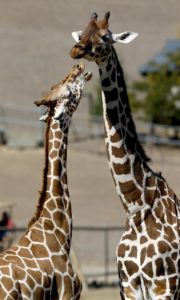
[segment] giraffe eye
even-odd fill
[[[101,39],[104,41],[102,42],[108,42],[109,40],[109,35],[107,34],[102,36],[101,35]]]
[[[81,50],[85,50],[86,48],[86,46],[82,44],[78,44],[80,45],[75,46],[77,45],[74,46],[80,49]]]

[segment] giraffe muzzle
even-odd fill
[[[83,75],[85,80],[85,81],[89,81],[91,79],[92,75],[92,73],[90,72],[88,72]]]

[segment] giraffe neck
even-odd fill
[[[105,62],[99,64],[99,70],[102,88],[104,92],[105,96],[105,105],[103,106],[106,117],[118,133],[119,137],[126,146],[131,153],[138,153],[141,159],[145,161],[149,161],[143,149],[138,140],[135,125],[131,113],[128,97],[126,85],[122,68],[119,62],[117,55],[113,46],[111,46],[111,50],[110,54],[108,58]]]
[[[67,163],[67,154],[68,132],[68,128],[61,130],[59,121],[52,118],[51,117],[49,125],[49,129],[46,136],[47,142],[46,148],[46,152],[47,166],[45,167],[46,171],[45,177],[46,185],[45,189],[46,191],[46,199],[50,195],[52,199],[56,198],[60,195],[65,196],[61,200],[66,202],[66,198],[69,199],[69,195],[67,183],[67,169],[66,171]]]
[[[41,217],[47,219],[49,223],[52,222],[51,226],[57,227],[61,227],[64,231],[69,237],[68,239],[70,242],[72,227],[72,218],[71,205],[67,181],[67,172],[66,168],[67,158],[68,128],[61,130],[59,121],[51,118],[47,122],[46,136],[45,155],[45,165],[43,177],[43,185],[39,200],[35,217],[30,223],[29,227],[37,220]]]
[[[103,110],[106,135],[105,141],[107,149],[110,169],[116,186],[117,192],[121,199],[128,215],[132,215],[139,211],[148,204],[145,202],[144,191],[148,179],[153,175],[146,163],[148,159],[143,149],[138,140],[134,123],[131,114],[125,82],[122,69],[118,60],[116,53],[112,45],[112,50],[107,60],[99,64],[99,70],[102,88],[104,93],[103,100]]]

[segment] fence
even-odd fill
[[[22,144],[27,146],[38,143],[42,138],[43,130],[43,126],[42,122],[38,122],[39,117],[42,110],[36,109],[30,106],[25,106],[10,104],[5,104],[0,106],[0,130],[2,134],[3,138],[8,144],[13,145],[17,145]],[[2,143],[2,137],[1,140]]]
[[[38,108],[33,105],[32,106],[16,104],[11,103],[11,104],[4,103],[0,105],[0,144],[7,143],[14,146],[28,146],[41,145],[44,139],[44,122],[39,122],[39,117],[47,110],[43,107]],[[90,124],[89,111],[89,104],[91,101],[91,94],[83,94],[83,98],[81,102],[80,108],[73,117],[71,126],[70,131],[70,137],[76,139],[84,138],[84,136],[91,136],[93,129]]]
[[[72,246],[77,258],[81,271],[86,281],[89,285],[93,285],[97,286],[99,284],[103,285],[118,284],[118,277],[116,259],[116,255],[115,251],[121,235],[125,228],[120,226],[114,227],[102,227],[80,226],[75,226],[73,229],[73,239]],[[26,231],[26,228],[22,227],[7,230],[7,231],[12,233],[14,237],[13,242],[11,238],[11,240],[0,243],[1,250],[4,250],[9,247],[12,242],[15,243],[19,239],[20,235]],[[8,229],[2,227],[0,231],[6,230]]]
[[[104,284],[109,284],[113,282],[118,282],[117,266],[116,261],[116,250],[120,237],[125,229],[126,228],[118,226],[114,227],[100,227],[83,226],[79,227],[74,227],[73,240],[73,246],[74,246],[84,274],[87,281],[96,283],[99,281]],[[83,239],[81,234],[85,234],[84,235]],[[77,238],[79,234],[81,237]],[[87,259],[89,263],[87,265]],[[80,244],[77,243],[80,241]],[[76,238],[78,239],[75,241]]]
[[[0,106],[0,144],[7,142],[12,145],[20,145],[27,146],[42,145],[44,138],[44,123],[37,121],[44,111],[35,107],[10,104],[4,104]],[[78,111],[74,114],[70,130],[70,139],[72,138],[78,141],[85,138],[100,137],[104,135],[104,131],[103,116],[99,117],[91,114],[91,108],[93,100],[91,94],[84,94]],[[141,122],[136,119],[136,126],[140,141],[159,145],[180,146],[180,126],[170,126]]]

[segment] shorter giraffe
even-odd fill
[[[27,231],[22,237],[17,244],[13,246],[8,250],[0,254],[0,300],[27,299],[38,300],[42,299],[51,300],[61,299],[62,300],[74,300],[80,298],[81,284],[77,276],[73,270],[69,256],[72,236],[72,219],[71,204],[68,191],[66,165],[68,135],[68,131],[72,115],[79,103],[84,85],[91,77],[91,73],[83,74],[85,66],[81,63],[74,66],[65,79],[53,87],[49,93],[39,101],[34,102],[39,106],[43,104],[48,107],[48,111],[41,119],[47,121],[45,152],[45,165],[43,177],[43,185],[38,204],[36,214],[30,223]]]

